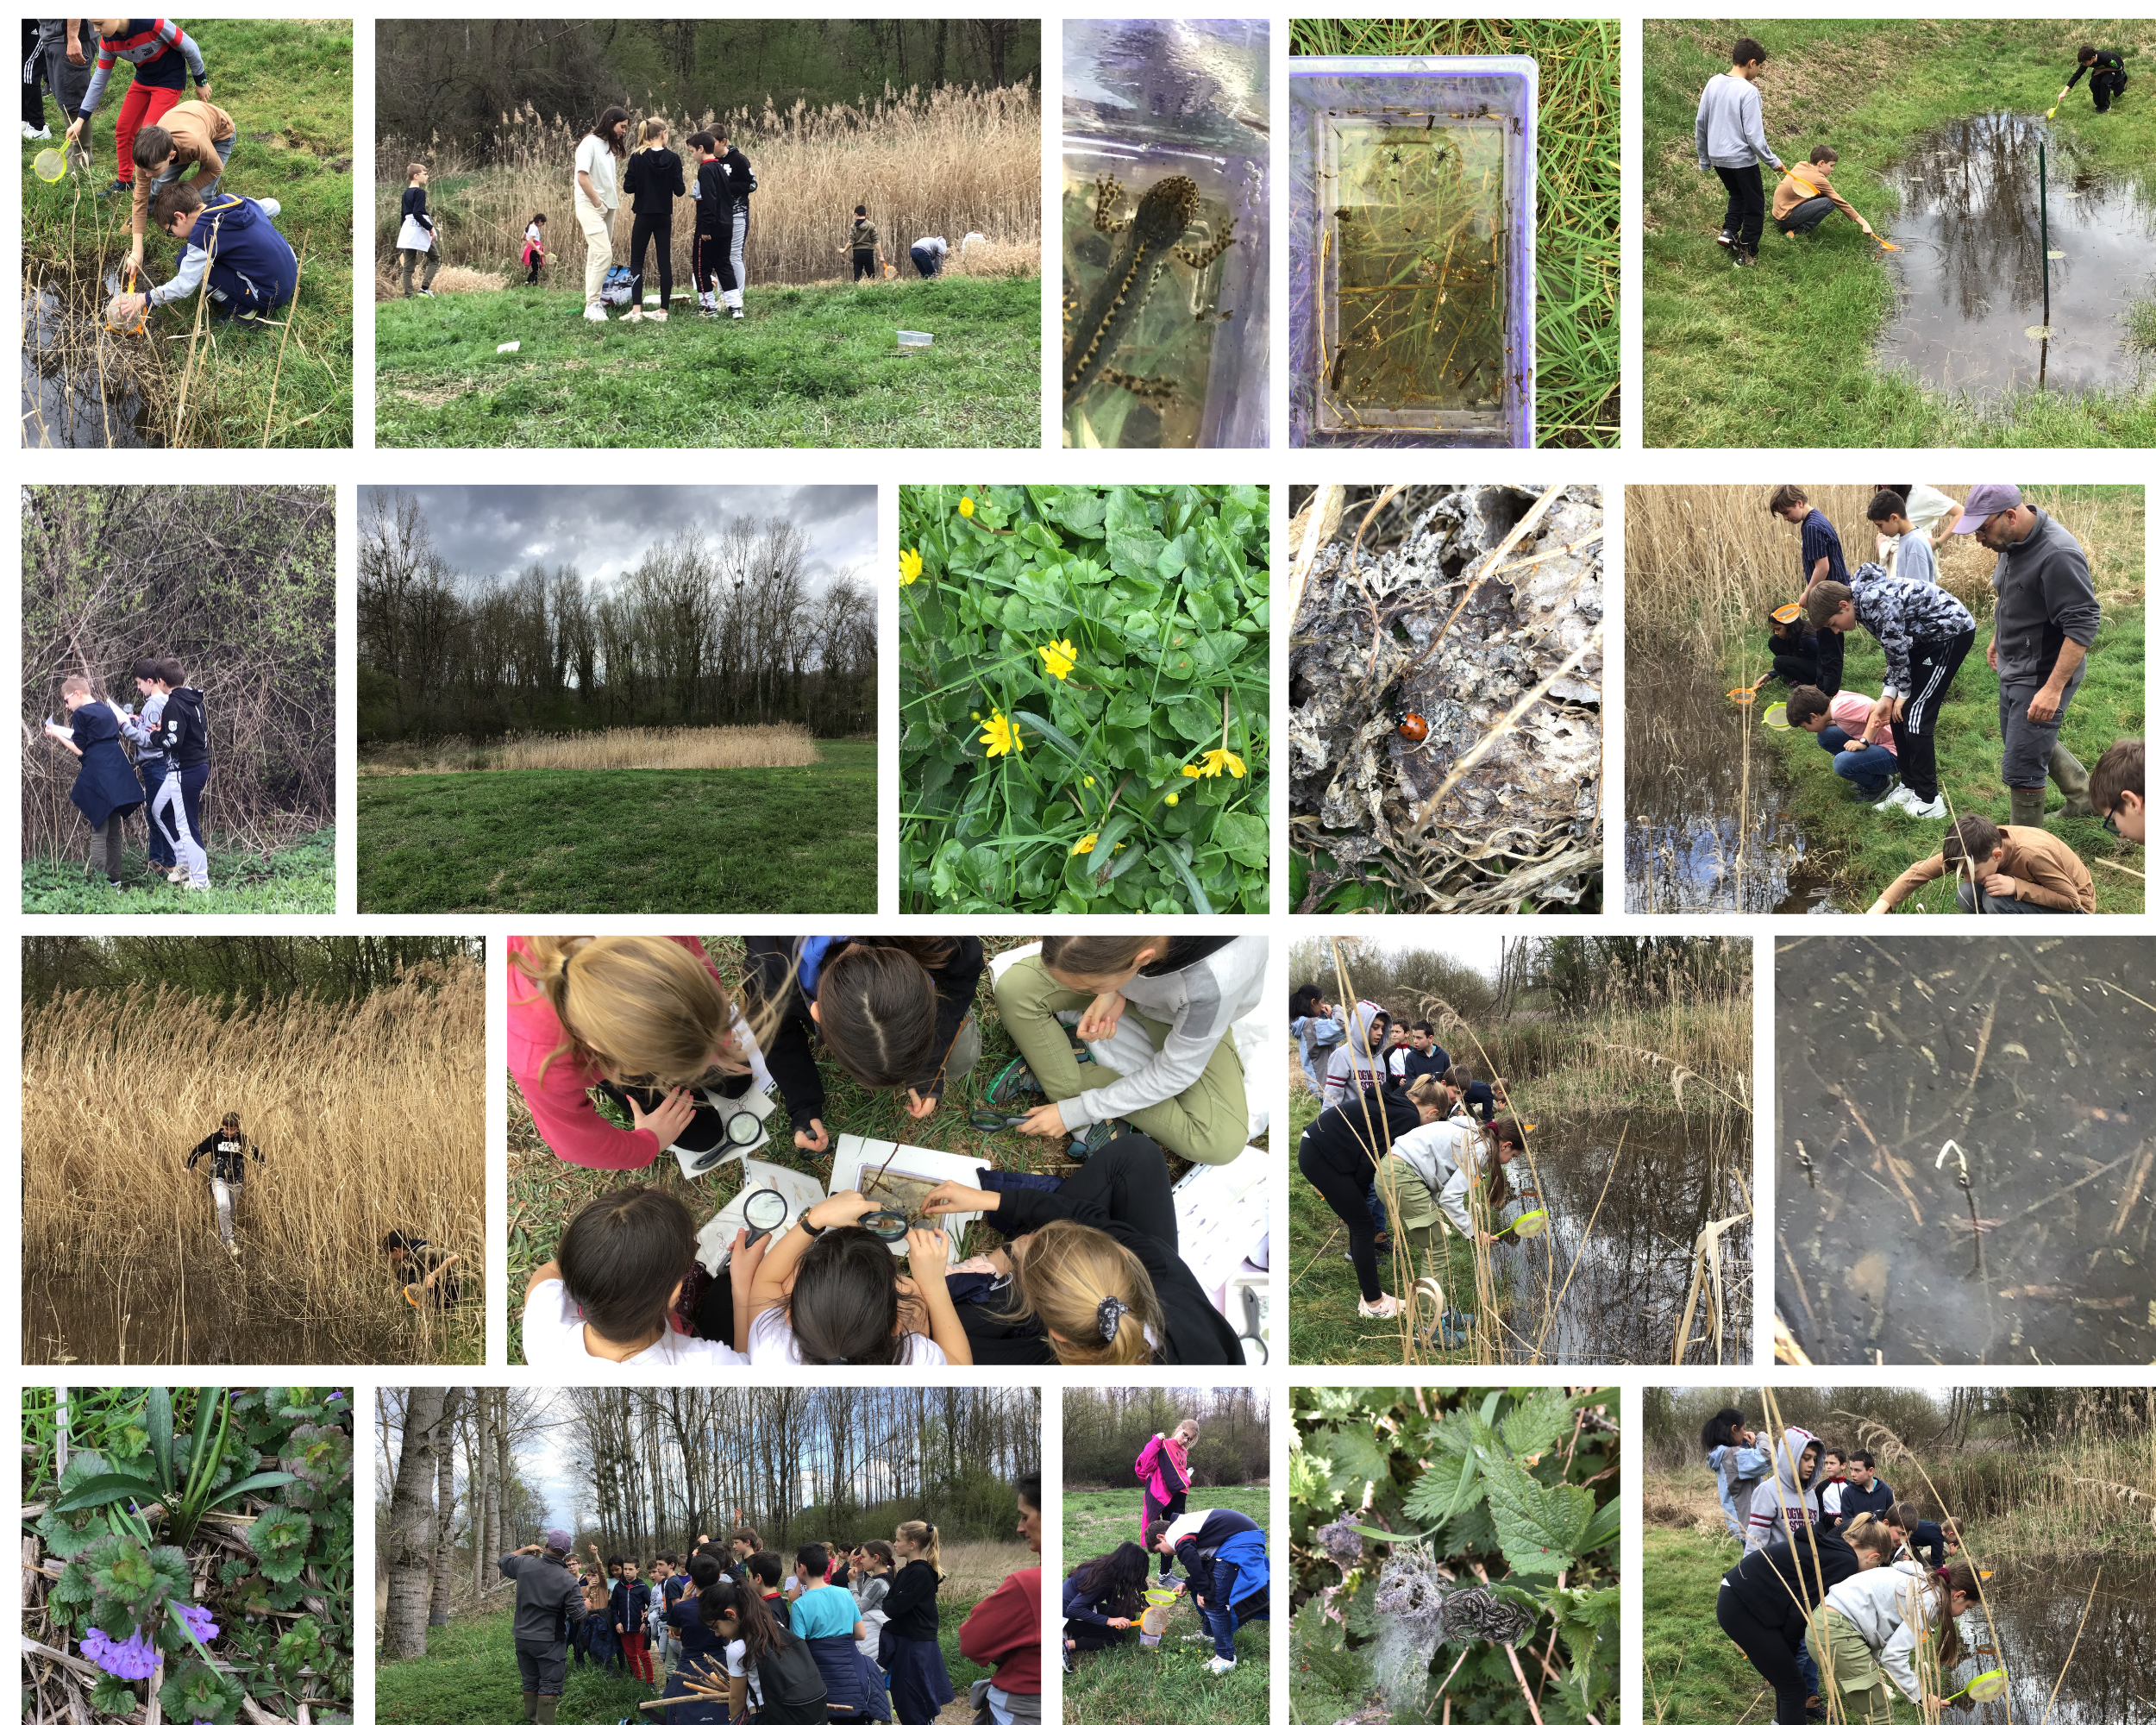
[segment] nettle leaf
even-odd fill
[[[1439,1454],[1419,1478],[1405,1501],[1406,1513],[1425,1526],[1439,1526],[1468,1511],[1482,1500],[1483,1490],[1477,1458],[1471,1452],[1465,1454]]]
[[[1312,1436],[1309,1448],[1330,1458],[1335,1477],[1359,1500],[1363,1482],[1374,1482],[1382,1486],[1390,1484],[1390,1454],[1377,1440],[1372,1430],[1367,1425],[1348,1425]]]
[[[1554,1574],[1572,1565],[1595,1509],[1592,1493],[1572,1484],[1545,1488],[1535,1482],[1515,1458],[1485,1453],[1483,1471],[1488,1502],[1501,1547],[1514,1571],[1529,1574]]]
[[[1598,1588],[1551,1588],[1542,1603],[1551,1610],[1569,1657],[1571,1680],[1578,1684],[1583,1709],[1593,1709],[1615,1689],[1618,1647],[1614,1630],[1619,1621],[1620,1589],[1614,1585]]]
[[[1559,1389],[1545,1388],[1535,1391],[1503,1419],[1498,1432],[1507,1449],[1518,1457],[1537,1456],[1546,1452],[1572,1429],[1575,1415],[1570,1399]]]
[[[262,1571],[273,1582],[288,1582],[298,1575],[304,1564],[312,1531],[311,1518],[285,1506],[275,1506],[260,1515],[248,1530],[247,1540],[261,1560]]]
[[[1340,1499],[1340,1491],[1331,1484],[1332,1465],[1329,1459],[1299,1448],[1290,1451],[1290,1499],[1316,1509],[1329,1509]]]

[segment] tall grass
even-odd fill
[[[962,235],[977,230],[1000,248],[1028,247],[1037,273],[1041,231],[1041,114],[1031,88],[887,90],[874,103],[809,107],[669,116],[669,147],[683,158],[685,181],[693,179],[697,160],[687,135],[722,119],[758,179],[744,262],[749,283],[813,283],[849,274],[844,244],[856,204],[866,204],[889,257],[902,265],[912,239],[942,235],[956,257]],[[377,150],[376,256],[392,256],[405,165],[423,160],[431,168],[430,204],[444,260],[486,270],[505,269],[517,260],[530,216],[545,211],[555,282],[581,285],[583,244],[573,208],[573,158],[581,135],[575,123],[530,109],[505,116],[502,140],[489,160],[473,160],[452,140],[385,141]],[[682,199],[675,206],[673,243],[675,285],[690,291],[694,204]],[[616,257],[626,261],[633,216],[624,197],[615,223]]]
[[[411,773],[538,770],[713,769],[818,765],[822,756],[806,729],[794,724],[667,728],[627,727],[560,733],[511,733],[502,738],[477,742],[455,735],[421,743],[393,745],[370,754],[360,768],[364,776],[385,776]]]
[[[22,1355],[41,1363],[422,1363],[478,1358],[484,1308],[484,991],[479,965],[419,966],[354,1003],[295,997],[228,1014],[222,1002],[166,988],[77,991],[24,1007],[22,1038]],[[206,1162],[187,1171],[185,1153],[234,1110],[266,1159],[248,1165],[235,1263],[218,1245]],[[388,1268],[382,1239],[392,1228],[419,1233],[442,1251],[462,1253],[463,1303],[446,1321],[409,1308]]]

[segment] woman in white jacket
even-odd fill
[[[1977,1577],[1966,1563],[1930,1571],[1914,1562],[1903,1561],[1855,1574],[1829,1589],[1808,1633],[1812,1651],[1822,1675],[1840,1693],[1849,1725],[1887,1725],[1892,1710],[1889,1681],[1913,1704],[1924,1710],[1927,1678],[1932,1696],[1942,1696],[1949,1687],[1943,1678],[1967,1656],[1955,1622],[1978,1598]],[[1936,1702],[1925,1716],[1936,1716]]]

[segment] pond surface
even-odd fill
[[[1548,1232],[1523,1244],[1494,1248],[1494,1262],[1510,1281],[1513,1295],[1508,1353],[1524,1360],[1539,1350],[1543,1363],[1669,1363],[1691,1286],[1693,1242],[1704,1226],[1746,1208],[1732,1172],[1750,1173],[1750,1138],[1747,1116],[1637,1113],[1538,1120],[1531,1145],[1542,1191],[1522,1208],[1547,1207],[1551,1217]],[[1752,1333],[1752,1223],[1746,1220],[1722,1234],[1723,1359],[1749,1358]],[[1715,1364],[1711,1285],[1702,1292],[1693,1317],[1686,1364]],[[1525,1182],[1526,1164],[1516,1159],[1509,1167]]]
[[[1626,890],[1627,911],[1649,913],[1832,911],[1820,869],[1807,863],[1804,835],[1788,809],[1777,751],[1757,731],[1761,714],[1787,692],[1770,684],[1748,708],[1728,700],[1720,673],[1685,642],[1633,634],[1627,638]]]
[[[1984,1668],[2002,1661],[2010,1679],[2008,1697],[1947,1717],[1973,1725],[2040,1725],[2049,1708],[2049,1725],[2144,1725],[2156,1717],[2148,1673],[2156,1657],[2156,1583],[2145,1563],[2117,1559],[2097,1569],[2086,1561],[2002,1565],[1990,1590],[1990,1623],[1978,1606],[1958,1621],[1964,1640],[1987,1648],[1996,1628],[1998,1660],[1985,1654],[1959,1667],[1951,1686],[1959,1686]]]
[[[147,407],[138,392],[120,378],[102,373],[95,361],[98,342],[122,342],[128,338],[103,335],[97,318],[75,306],[75,297],[52,285],[25,290],[21,373],[23,448],[139,448],[154,446]]]
[[[2073,392],[2130,382],[2141,366],[2128,342],[2123,311],[2156,278],[2156,196],[2109,175],[2086,154],[2053,135],[2038,116],[1996,112],[1956,120],[1922,135],[1884,177],[1901,192],[1902,210],[1887,229],[1902,250],[1885,258],[1900,289],[1900,307],[1877,351],[1883,363],[1911,367],[1928,386],[1982,396],[2027,386]],[[2044,236],[2040,217],[2038,143],[2047,147],[2049,245],[2051,341],[2032,340],[2025,331],[2044,323]]]
[[[2156,939],[2115,937],[2062,939],[1909,938],[1786,941],[1777,952],[1778,1309],[1814,1362],[2144,1365],[2156,1348],[2156,1278],[2150,1258],[2156,1205]]]

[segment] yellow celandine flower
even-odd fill
[[[962,497],[958,505],[959,511],[962,518],[971,518],[975,512],[974,500],[969,497]]]
[[[1183,772],[1186,776],[1218,777],[1224,768],[1238,780],[1246,776],[1246,768],[1242,759],[1226,749],[1207,750],[1200,764],[1184,767]]]
[[[917,580],[922,573],[922,556],[918,549],[906,549],[901,551],[899,568],[902,585],[910,586]]]
[[[1083,782],[1086,787],[1091,787],[1094,785],[1095,781],[1094,775],[1084,775]]]
[[[1198,764],[1187,764],[1181,770],[1183,776],[1194,778],[1200,776],[1203,769]]]
[[[1075,663],[1075,650],[1071,642],[1067,638],[1059,642],[1053,641],[1036,649],[1044,657],[1045,671],[1060,680],[1066,679]]]
[[[987,755],[992,758],[1009,753],[1023,752],[1023,742],[1016,724],[1004,717],[998,709],[992,709],[991,715],[985,722],[980,740],[986,747]]]
[[[1179,794],[1171,792],[1166,795],[1164,800],[1166,805],[1169,806],[1178,806],[1179,800]]]
[[[1098,837],[1098,832],[1087,834],[1071,847],[1071,855],[1083,855],[1089,854],[1094,850]]]

